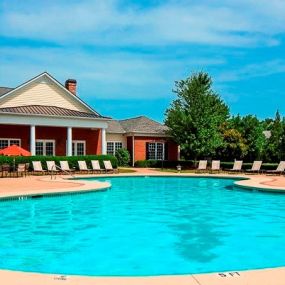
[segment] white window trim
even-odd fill
[[[13,140],[18,140],[20,143],[20,147],[21,145],[21,139],[19,138],[0,138],[0,140],[7,140],[10,147],[10,141]]]
[[[85,157],[86,153],[86,141],[84,140],[72,140],[72,144],[74,144],[74,156],[75,156],[79,155],[77,153],[77,144],[79,143],[83,143],[84,147],[84,154],[83,154]]]
[[[154,160],[161,160],[159,161],[165,160],[165,142],[148,142],[151,143],[155,144],[155,148],[154,153],[155,156]],[[162,159],[158,159],[157,156],[157,146],[158,144],[162,144]],[[153,159],[148,159],[151,160]]]
[[[122,144],[122,148],[124,148],[124,144],[123,141],[107,141],[106,144],[106,150],[107,152],[107,147],[108,143],[112,143],[113,145],[113,154],[111,155],[115,156],[116,151],[115,146],[115,144],[118,143]]]
[[[55,156],[56,145],[56,141],[55,140],[51,140],[47,139],[49,140],[41,139],[36,139],[36,143],[38,142],[42,142],[43,144],[43,156],[46,156],[46,143],[48,142],[52,142],[54,146],[53,148],[53,152],[52,156]]]

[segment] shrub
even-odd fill
[[[123,148],[116,150],[115,156],[117,159],[119,167],[120,166],[128,166],[130,161],[130,154],[128,150],[124,148]]]
[[[183,169],[189,169],[194,168],[194,162],[193,160],[183,161],[170,161],[152,160],[140,160],[135,162],[135,167],[148,168],[176,168],[177,165],[181,165]]]
[[[147,160],[140,160],[135,162],[135,167],[148,168],[160,168],[164,167],[165,168],[171,168],[176,169],[176,166],[179,165],[185,170],[186,169],[194,169],[198,166],[198,161],[191,160],[171,161],[167,161]],[[263,163],[261,169],[264,170],[273,170],[277,168],[278,164],[279,163]],[[221,169],[231,169],[233,166],[234,162],[230,162],[221,162]],[[252,163],[245,162],[247,163],[243,163],[243,169],[251,169],[252,165]],[[208,163],[208,166],[210,166],[210,163]]]
[[[52,160],[59,166],[59,162],[64,160],[68,161],[70,168],[74,168],[78,169],[78,163],[76,163],[80,160],[85,160],[87,164],[88,167],[91,168],[91,160],[99,160],[99,161],[101,168],[104,168],[103,161],[104,160],[110,160],[114,168],[117,168],[118,164],[117,158],[111,155],[88,155],[84,156],[35,156],[25,157],[21,156],[17,157],[0,156],[0,165],[7,163],[13,166],[14,162],[14,158],[15,159],[15,163],[16,165],[20,163],[30,163],[30,167],[32,167],[32,161],[41,161],[42,165],[44,169],[47,169],[46,161]]]

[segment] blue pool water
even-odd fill
[[[112,183],[112,188],[108,191],[78,195],[52,197],[19,201],[0,202],[0,269],[7,269],[48,273],[91,275],[154,275],[195,273],[285,266],[285,196],[247,191],[239,191],[232,188],[233,180],[208,178],[185,178],[133,177],[131,178],[103,178]]]

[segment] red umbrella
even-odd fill
[[[8,147],[4,149],[1,149],[0,151],[0,155],[11,156],[31,156],[31,153],[28,151],[16,145],[13,145]]]

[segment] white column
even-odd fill
[[[31,125],[30,128],[30,151],[32,156],[36,155],[36,129],[35,125]]]
[[[107,153],[106,140],[106,130],[107,129],[103,128],[101,130],[101,152],[102,154],[106,154]]]
[[[72,156],[72,127],[68,127],[67,130],[67,148],[66,155],[68,156]]]

